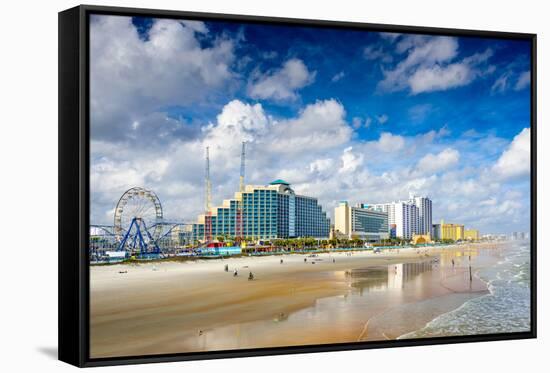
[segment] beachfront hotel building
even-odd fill
[[[394,202],[369,205],[367,204],[360,204],[364,208],[368,208],[373,210],[388,213],[388,218],[389,226],[394,228],[396,238],[411,239],[416,227],[416,218],[418,214],[416,206],[412,205],[407,202],[401,201]]]
[[[388,213],[388,220],[390,227],[395,227],[395,238],[411,239],[415,234],[422,235],[433,235],[432,226],[432,201],[427,197],[410,196],[409,200],[399,201],[369,205],[367,204],[362,204],[362,207]]]
[[[406,239],[412,239],[413,235],[418,231],[418,209],[416,205],[406,202],[403,201],[395,203],[395,212],[396,232],[396,236]]]
[[[212,207],[209,214],[200,214],[197,223],[193,224],[193,238],[200,241],[205,240],[205,227],[206,218],[211,220],[211,237],[214,239],[219,236],[235,237],[240,236],[257,240],[281,238],[311,237],[318,238],[328,238],[330,231],[330,221],[316,198],[296,194],[289,184],[282,180],[277,180],[267,185],[246,185],[243,192],[236,192],[233,199],[224,200],[222,206]]]
[[[432,201],[426,197],[412,196],[409,202],[417,207],[418,212],[417,223],[417,231],[414,233],[421,235],[432,235]]]
[[[474,229],[465,229],[464,232],[464,239],[467,240],[476,241],[480,239],[480,235],[478,230]]]
[[[444,223],[443,219],[439,224],[434,224],[433,227],[434,234],[434,238],[439,240],[448,239],[456,241],[465,239],[465,232],[464,225],[462,224]]]
[[[383,239],[389,239],[389,229],[388,216],[387,212],[379,211],[359,206],[355,207],[350,206],[347,201],[342,201],[335,209],[335,230],[338,234],[343,235],[350,239],[355,237],[372,242],[377,242]]]

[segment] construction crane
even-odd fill
[[[237,209],[235,229],[235,237],[237,241],[241,241],[243,237],[243,224],[244,220],[243,209],[243,194],[245,190],[245,184],[244,180],[245,174],[245,155],[246,149],[244,140],[242,143],[241,158],[239,186],[240,198],[237,203]]]
[[[205,200],[205,233],[205,239],[206,243],[212,242],[212,223],[211,200],[211,184],[210,175],[209,152],[209,147],[206,147],[206,153],[205,176],[205,193],[206,191]]]

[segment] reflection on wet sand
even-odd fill
[[[315,266],[305,264],[301,256],[286,256],[282,266],[278,258],[243,258],[225,262],[232,268],[249,268],[258,277],[253,281],[233,277],[221,269],[213,270],[214,263],[178,265],[173,263],[153,272],[146,267],[131,269],[124,277],[116,276],[116,269],[98,267],[92,293],[92,356],[103,356],[201,351],[349,342],[364,340],[394,339],[406,333],[420,329],[435,317],[456,308],[469,299],[485,294],[488,288],[478,278],[469,279],[469,266],[475,271],[498,260],[498,250],[465,250],[460,249],[422,253],[347,256],[336,254],[320,255]],[[146,280],[151,286],[142,286]]]
[[[384,291],[388,289],[400,289],[404,287],[406,282],[412,280],[421,273],[432,270],[434,263],[437,263],[437,259],[430,259],[416,262],[400,263],[384,266],[375,266],[350,270],[345,272],[346,276],[350,278],[352,287],[358,288],[361,294],[364,291]]]
[[[454,268],[449,273],[438,266],[438,258],[385,265],[365,267],[342,271],[338,271],[337,276],[343,276],[350,291],[341,296],[318,299],[313,306],[288,314],[274,316],[273,320],[242,323],[211,330],[196,346],[202,350],[236,348],[270,347],[285,345],[349,342],[368,340],[393,339],[404,333],[421,327],[436,316],[459,306],[465,301],[485,293],[485,286],[478,282],[472,292],[463,274],[465,269]],[[462,284],[466,293],[456,293],[445,284],[449,281],[456,282],[456,276]],[[438,298],[434,304],[422,303],[426,299],[431,299]]]

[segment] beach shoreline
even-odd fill
[[[377,254],[370,251],[323,253],[311,258],[303,254],[199,260],[194,261],[127,264],[91,267],[90,305],[91,357],[105,357],[299,345],[393,339],[422,327],[437,316],[455,309],[468,300],[487,293],[487,285],[475,276],[469,281],[469,260],[474,268],[487,265],[498,257],[498,248],[476,244],[430,249],[402,249]],[[254,281],[246,280],[250,271],[254,274]],[[232,276],[236,268],[239,276]],[[226,264],[229,272],[223,271]]]

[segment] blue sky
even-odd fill
[[[297,58],[305,62],[308,70],[316,72],[315,82],[302,88],[298,100],[275,102],[267,101],[263,106],[274,115],[284,117],[296,114],[305,103],[335,97],[345,105],[348,119],[380,116],[391,112],[392,131],[410,135],[421,133],[440,126],[445,122],[450,129],[462,132],[475,127],[482,131],[490,131],[496,135],[512,139],[523,124],[530,122],[529,116],[530,95],[528,90],[507,89],[506,94],[487,94],[495,83],[495,74],[517,74],[530,70],[530,42],[473,38],[459,38],[460,47],[455,59],[459,59],[491,49],[493,54],[486,64],[495,67],[497,72],[458,89],[441,90],[430,94],[412,94],[406,90],[386,94],[377,90],[377,83],[383,79],[382,68],[396,65],[402,56],[391,49],[393,42],[380,38],[380,33],[351,30],[263,25],[247,25],[215,22],[205,23],[212,32],[202,40],[203,45],[211,45],[213,39],[228,35],[241,40],[236,50],[236,58],[250,58],[254,61],[238,70],[247,77],[256,69],[266,70],[277,69],[288,59]],[[195,113],[187,107],[173,108],[173,114],[189,118],[202,117],[210,119],[218,113],[220,107]],[[138,27],[141,37],[146,38],[152,23],[152,19],[134,18],[132,23]],[[357,132],[361,139],[376,139],[385,128],[375,126],[369,130],[362,128]],[[385,54],[393,61],[386,63],[365,57],[365,49],[370,47]],[[245,90],[238,90],[221,99],[235,98],[245,100],[249,99]]]
[[[215,203],[232,196],[238,176],[239,142],[248,142],[247,182],[263,185],[278,177],[286,178],[298,192],[318,197],[329,215],[337,201],[345,199],[355,202],[381,202],[407,198],[409,193],[426,194],[434,200],[434,218],[466,224],[486,233],[529,229],[529,186],[530,44],[525,41],[395,34],[339,29],[215,22],[198,22],[103,16],[96,16],[91,23],[92,221],[108,223],[118,196],[136,183],[157,191],[169,216],[192,221],[203,207],[203,147],[211,146]]]

